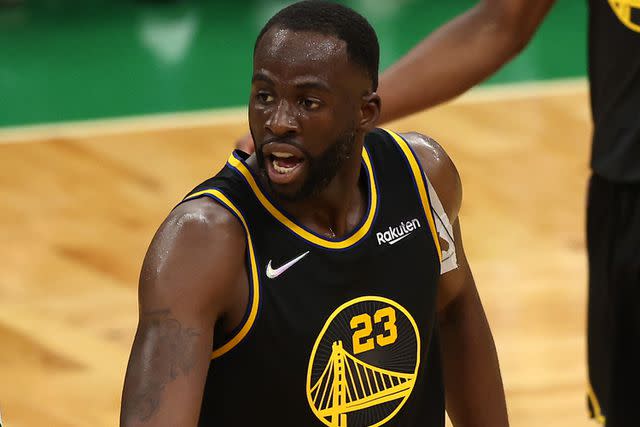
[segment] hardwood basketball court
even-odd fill
[[[227,112],[169,116],[83,124],[0,129],[0,409],[7,427],[117,426],[122,381],[137,318],[137,278],[146,247],[163,218],[188,190],[223,166],[236,138],[246,130],[243,112]],[[511,86],[474,92],[453,103],[389,125],[396,131],[415,130],[433,136],[448,150],[463,178],[464,198],[461,217],[466,249],[497,343],[512,425],[560,427],[596,425],[586,416],[586,358],[585,347],[586,265],[584,234],[584,215],[591,128],[586,81]]]

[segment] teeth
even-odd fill
[[[286,158],[293,157],[293,154],[284,152],[276,152],[272,153],[273,156],[281,158]]]
[[[285,167],[278,165],[276,160],[273,160],[272,163],[275,170],[279,173],[284,174],[288,173],[292,171],[296,168],[297,165],[292,167]]]

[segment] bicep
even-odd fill
[[[230,284],[235,284],[243,269],[244,235],[238,225],[225,219],[221,224],[207,212],[178,213],[167,220],[156,234],[143,263],[139,288],[139,320],[127,370],[122,403],[121,424],[129,426],[146,425],[152,426],[196,425],[211,354],[214,324],[226,308]]]

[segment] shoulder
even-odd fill
[[[462,200],[462,186],[459,174],[453,162],[442,146],[431,137],[415,132],[411,132],[401,134],[416,155],[417,159],[431,184],[434,188],[452,224],[457,217],[459,212]]]
[[[202,196],[184,202],[178,205],[168,216],[161,226],[159,232],[163,231],[166,229],[173,231],[176,236],[181,236],[185,238],[192,238],[206,242],[210,242],[213,240],[227,240],[234,237],[242,237],[244,233],[240,220],[227,208],[209,197]]]
[[[228,209],[216,201],[206,196],[202,196],[182,203],[173,210],[160,227],[154,238],[151,247],[159,246],[158,250],[169,250],[194,257],[194,262],[198,261],[202,256],[210,260],[210,255],[221,252],[228,253],[244,252],[245,246],[245,231],[239,219]]]
[[[224,305],[225,297],[237,282],[237,278],[243,273],[246,242],[243,226],[233,214],[217,202],[207,197],[201,197],[181,204],[173,210],[159,228],[150,245],[144,261],[140,279],[140,295],[169,300],[181,298],[207,309],[218,311],[225,307],[212,307],[212,303]]]

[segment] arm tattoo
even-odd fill
[[[128,377],[125,387],[122,412],[125,419],[134,418],[144,422],[150,419],[156,412],[159,406],[165,386],[176,379],[181,375],[187,376],[195,364],[195,342],[200,335],[199,330],[192,328],[184,328],[180,322],[172,317],[169,309],[165,309],[142,313],[128,368]]]

